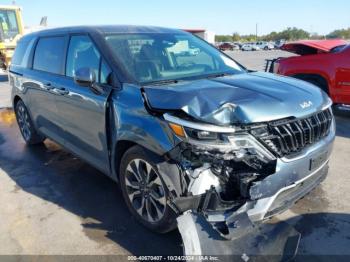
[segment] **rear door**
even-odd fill
[[[64,51],[66,47],[67,37],[60,35],[62,36],[55,36],[41,37],[37,40],[31,68],[25,72],[25,80],[23,84],[26,90],[25,96],[28,98],[27,108],[28,107],[35,125],[38,130],[42,133],[62,144],[64,142],[62,138],[63,132],[62,127],[59,125],[57,109],[55,105],[56,88],[60,86],[60,82],[64,71]]]
[[[59,125],[64,127],[65,135],[65,146],[104,172],[109,173],[109,162],[106,131],[106,117],[107,99],[112,89],[108,84],[109,79],[111,72],[106,62],[102,59],[101,54],[91,39],[88,35],[71,35],[69,43],[67,53],[65,76],[61,86],[61,95],[56,97],[56,105],[59,116]],[[90,88],[78,85],[74,80],[75,73],[78,68],[92,68],[95,73],[98,85],[102,87],[105,92],[99,93],[93,92]]]

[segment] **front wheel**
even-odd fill
[[[176,222],[176,217],[174,212],[167,203],[169,192],[163,180],[156,167],[156,163],[160,161],[158,156],[150,152],[139,146],[133,146],[123,155],[120,167],[120,184],[124,199],[130,211],[140,223],[153,231],[160,233],[164,233],[170,231],[175,228]]]
[[[22,100],[20,100],[16,103],[15,108],[15,113],[17,122],[21,132],[23,138],[28,145],[32,145],[41,143],[43,142],[45,138],[38,134],[34,126],[27,109],[25,105]]]

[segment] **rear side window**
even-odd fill
[[[61,74],[62,72],[63,61],[64,55],[65,39],[62,35],[62,37],[47,37],[39,39],[35,52],[33,66],[34,69],[51,73],[57,74]]]
[[[14,54],[11,61],[11,64],[14,65],[22,67],[27,67],[28,63],[28,61],[35,39],[30,40],[32,41],[20,42],[18,43],[15,50]]]
[[[23,58],[26,51],[27,46],[28,42],[21,42],[17,44],[14,54],[12,58],[11,64],[16,65],[21,65],[22,61]]]

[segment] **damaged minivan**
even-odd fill
[[[229,253],[227,249],[240,248],[266,230],[260,228],[265,220],[287,209],[319,184],[326,176],[335,133],[335,126],[330,100],[326,93],[310,83],[282,76],[248,70],[228,56],[194,35],[180,30],[139,26],[93,26],[50,29],[28,34],[18,42],[9,73],[13,104],[19,128],[27,145],[40,143],[49,138],[89,163],[119,183],[127,206],[140,223],[156,232],[167,232],[178,227],[184,242],[186,254],[202,254],[206,252]],[[226,244],[240,237],[239,243],[227,248]]]

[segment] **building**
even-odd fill
[[[208,31],[204,29],[183,29],[184,31],[189,32],[193,34],[198,36],[211,44],[215,44],[215,33],[211,31]]]

